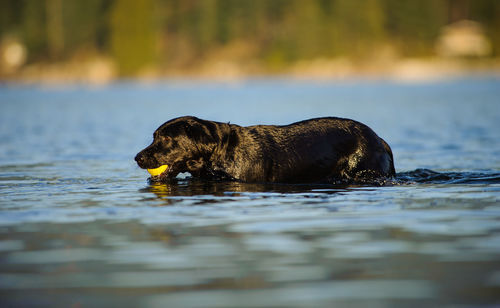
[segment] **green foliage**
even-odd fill
[[[106,31],[106,25],[104,21],[106,14],[105,10],[109,4],[109,1],[103,0],[86,0],[84,1],[64,1],[63,13],[64,19],[64,28],[69,30],[65,32],[65,41],[68,46],[67,49],[69,52],[77,50],[80,46],[93,46],[99,49],[103,48],[102,41]]]
[[[253,57],[270,69],[280,69],[298,60],[327,57],[371,58],[378,47],[388,45],[404,56],[426,56],[434,54],[434,44],[443,26],[460,18],[472,19],[483,23],[498,55],[500,48],[500,1],[492,0],[249,0],[4,0],[0,1],[0,36],[15,34],[27,45],[31,61],[44,60],[64,60],[83,50],[93,50],[111,56],[118,65],[121,75],[133,75],[148,65],[179,66],[197,66],[213,51],[242,42],[252,46]]]
[[[385,0],[386,22],[386,29],[404,55],[412,56],[425,54],[429,54],[432,50],[434,42],[440,32],[441,27],[447,23],[448,5],[448,0]]]
[[[153,0],[143,0],[139,1],[133,0],[116,0],[111,9],[110,22],[111,44],[111,53],[119,65],[121,74],[126,75],[132,75],[145,66],[153,63],[155,59],[155,48],[154,5]]]
[[[22,32],[22,37],[29,51],[32,58],[39,58],[48,55],[48,42],[46,28],[45,3],[41,1],[31,0],[27,0],[22,8],[22,22],[21,26]]]
[[[0,3],[0,36],[12,34],[11,32],[16,32],[20,30],[18,28],[21,23],[23,11],[23,3],[18,0],[2,0]]]
[[[475,20],[479,20],[486,26],[486,30],[489,36],[492,40],[494,51],[496,55],[500,55],[500,1],[480,0],[476,0],[471,3],[470,12],[471,19]]]
[[[342,54],[350,54],[352,53],[356,55],[365,56],[373,51],[374,43],[383,42],[385,38],[385,31],[384,27],[385,17],[383,13],[380,0],[338,0],[334,2],[332,16],[334,28],[334,39],[336,52]]]

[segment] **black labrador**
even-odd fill
[[[317,183],[367,183],[382,179],[386,179],[395,175],[392,151],[388,144],[366,125],[353,120],[333,117],[317,118],[282,126],[262,125],[244,127],[232,124],[204,120],[190,116],[174,118],[160,126],[155,132],[153,143],[136,155],[135,159],[140,167],[146,169],[153,169],[163,165],[168,165],[167,169],[160,174],[152,177],[152,181],[163,180],[176,177],[180,172],[189,172],[192,176],[207,179],[234,180],[246,182]]]

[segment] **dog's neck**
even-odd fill
[[[212,150],[205,159],[205,172],[209,177],[213,179],[228,180],[234,180],[235,178],[231,175],[223,171],[224,169],[225,156],[230,143],[231,134],[235,133],[234,129],[238,126],[227,123],[218,123],[217,131],[218,133],[215,144]]]
[[[206,166],[208,174],[213,174],[215,178],[226,179],[253,180],[253,179],[244,177],[250,169],[255,169],[255,165],[262,153],[260,144],[253,138],[251,133],[248,132],[248,128],[233,124],[220,123],[219,130],[220,134],[218,143],[215,147],[210,157],[206,162]]]
[[[220,131],[217,142],[210,155],[210,160],[212,160],[219,156],[220,156],[221,153],[225,153],[226,152],[229,145],[230,140],[230,136],[234,133],[232,126],[236,126],[229,123],[219,123],[218,127]]]

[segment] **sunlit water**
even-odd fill
[[[75,87],[61,88],[3,85],[0,89],[0,307],[331,307],[345,305],[375,307],[500,305],[500,78],[483,77],[412,85],[380,81],[327,82],[321,83],[284,80],[256,80],[237,84],[167,81],[155,84],[121,83],[102,88]],[[148,184],[147,173],[137,167],[132,157],[151,142],[153,131],[166,120],[183,114],[243,125],[262,124],[283,124],[318,116],[338,116],[356,119],[369,125],[392,146],[398,175],[393,185],[349,187],[205,182],[186,178],[170,184]]]

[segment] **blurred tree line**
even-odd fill
[[[215,51],[227,46],[240,44],[246,52],[245,56],[271,69],[278,69],[294,62],[305,59],[342,57],[368,59],[383,46],[391,46],[401,57],[428,56],[433,55],[435,41],[444,25],[462,19],[471,19],[481,23],[493,44],[494,56],[498,55],[500,50],[500,1],[496,0],[140,0],[0,0],[0,38],[13,35],[21,40],[28,50],[28,61],[33,62],[63,61],[80,54],[97,54],[110,56],[118,65],[121,75],[132,75],[143,67],[178,67],[195,66]]]

